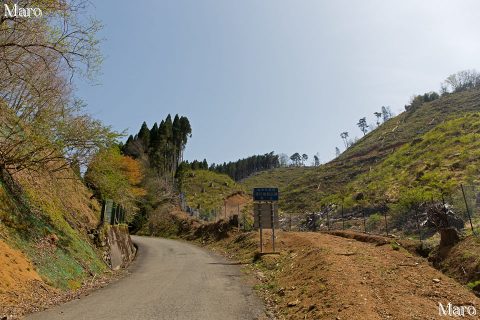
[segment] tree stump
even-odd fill
[[[454,245],[460,241],[460,239],[459,234],[456,228],[451,227],[449,228],[443,228],[439,230],[440,235],[441,237],[440,244],[440,248],[449,247],[450,247]]]

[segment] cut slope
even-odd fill
[[[53,175],[43,172],[23,171],[13,176],[14,180],[21,189],[21,195],[12,193],[11,181],[3,177],[0,181],[0,236],[9,246],[24,253],[29,260],[34,264],[35,269],[44,281],[50,285],[63,289],[73,289],[79,287],[85,277],[101,273],[106,270],[106,266],[101,257],[101,253],[97,251],[86,233],[98,225],[99,208],[95,201],[90,199],[90,195],[87,189],[72,171],[59,172]]]
[[[45,291],[50,292],[54,290],[51,287],[44,285],[40,277],[36,271],[33,265],[25,256],[25,255],[17,250],[14,250],[4,242],[0,240],[0,315],[19,312],[18,308],[24,308],[22,304],[27,296],[34,301],[38,301],[43,296],[37,291]]]

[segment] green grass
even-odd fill
[[[280,198],[280,205],[282,205],[285,199],[283,196],[288,189],[289,185],[292,181],[300,178],[306,175],[313,173],[316,168],[306,167],[291,167],[287,168],[277,168],[277,169],[260,172],[251,176],[243,181],[241,181],[241,184],[244,185],[248,193],[252,193],[254,188],[261,187],[275,187],[279,188]]]
[[[391,242],[391,248],[396,251],[399,251],[400,250],[400,246],[395,242]]]
[[[80,224],[77,220],[78,226],[72,222],[74,218],[67,208],[57,205],[63,201],[52,196],[43,194],[37,189],[29,185],[23,185],[28,205],[32,211],[27,212],[19,206],[3,185],[0,183],[0,223],[7,236],[6,240],[12,247],[21,251],[33,262],[37,271],[46,283],[61,289],[77,289],[83,279],[92,274],[99,274],[105,271],[107,267],[87,238],[86,234],[78,228]],[[58,240],[55,246],[49,246],[44,239],[53,234],[57,236]],[[79,180],[71,183],[80,183]],[[82,214],[76,211],[77,215]]]
[[[360,175],[345,188],[347,194],[351,195],[356,192],[366,192],[368,198],[371,202],[382,198],[389,202],[396,202],[407,189],[419,189],[425,192],[435,193],[442,189],[446,193],[459,192],[459,183],[477,184],[480,171],[480,134],[478,130],[480,126],[480,113],[472,113],[443,123],[421,137],[417,143],[407,143],[374,167],[372,171]]]
[[[471,289],[475,288],[476,286],[480,285],[480,280],[472,282],[471,282],[467,284],[467,287]]]
[[[472,90],[448,95],[432,102],[426,103],[414,111],[402,113],[379,126],[376,130],[369,133],[335,159],[328,163],[315,168],[282,168],[259,173],[241,182],[248,188],[260,185],[277,186],[281,189],[280,207],[283,211],[297,213],[319,210],[323,204],[343,201],[347,207],[361,206],[374,207],[398,201],[402,191],[411,187],[432,190],[441,187],[447,189],[457,187],[460,182],[478,184],[480,145],[479,133],[480,89]],[[359,202],[352,200],[360,193],[366,196],[366,201]]]
[[[202,211],[209,212],[213,210],[219,210],[224,204],[224,199],[235,193],[246,191],[244,187],[234,182],[229,176],[211,171],[205,170],[189,170],[183,173],[182,182],[182,190],[186,195],[187,203],[190,207],[198,209]]]

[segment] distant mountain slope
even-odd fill
[[[182,173],[181,182],[181,191],[185,194],[187,205],[193,209],[199,210],[199,211],[206,219],[210,214],[210,219],[215,215],[211,212],[216,211],[219,213],[224,204],[225,199],[236,193],[244,193],[244,187],[234,182],[229,176],[211,171],[207,170],[188,170]]]
[[[426,103],[408,112],[404,112],[382,124],[375,130],[369,133],[331,162],[316,168],[300,168],[276,169],[260,173],[244,180],[243,183],[250,188],[261,182],[262,185],[279,186],[282,194],[280,205],[285,211],[301,211],[318,210],[327,197],[338,193],[351,194],[356,187],[360,193],[364,188],[365,181],[361,180],[355,185],[354,180],[368,172],[378,172],[385,169],[385,165],[379,167],[389,156],[396,157],[401,157],[401,153],[394,156],[395,152],[409,153],[408,147],[425,140],[433,142],[432,136],[424,135],[449,120],[460,119],[445,125],[453,131],[460,129],[465,121],[472,125],[476,116],[465,117],[467,113],[480,112],[480,89],[472,89],[467,91],[446,95],[435,101]],[[414,169],[408,162],[416,159],[407,158],[401,165],[410,171]],[[445,149],[445,145],[450,145],[453,141],[446,139],[444,144],[437,144],[438,152]],[[462,145],[459,152],[465,152],[475,146],[467,143]],[[440,163],[437,167],[443,167],[447,165],[447,160],[437,159]],[[446,177],[438,176],[439,182],[445,182]],[[431,150],[427,157],[434,155],[437,151]],[[440,131],[447,128],[439,127]],[[384,179],[377,176],[377,179]]]

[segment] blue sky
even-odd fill
[[[365,115],[370,123],[374,123],[373,112],[388,104],[398,114],[413,94],[439,89],[441,81],[450,74],[463,69],[480,69],[480,42],[477,35],[480,30],[480,2],[475,0],[427,1],[363,1],[201,0],[96,0],[90,13],[104,23],[102,50],[105,60],[96,85],[82,81],[77,82],[78,95],[86,101],[90,113],[118,130],[135,134],[144,120],[150,125],[165,118],[168,113],[184,115],[190,119],[194,134],[186,147],[185,159],[205,159],[217,163],[272,151],[290,154],[295,152],[306,153],[312,158],[318,151],[322,162],[333,159],[336,146],[342,147],[340,132],[349,131],[351,136],[363,135],[355,124]]]

